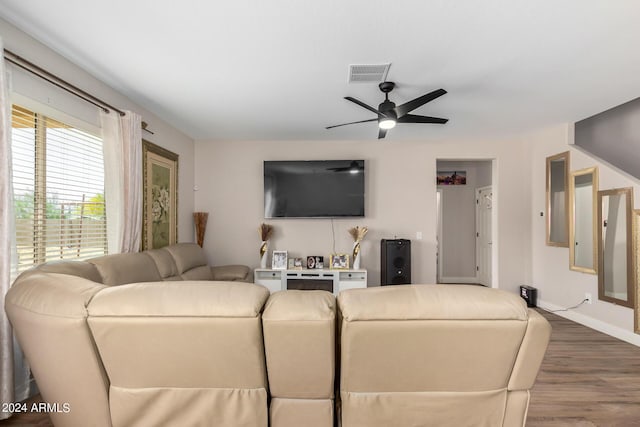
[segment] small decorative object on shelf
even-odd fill
[[[330,269],[343,270],[349,270],[349,254],[331,254],[330,259]]]
[[[259,232],[262,242],[259,250],[260,258],[260,268],[266,268],[267,264],[268,241],[273,233],[273,226],[265,223],[262,223],[259,228]]]
[[[360,251],[360,244],[363,239],[368,231],[368,227],[361,227],[357,226],[348,230],[349,234],[353,237],[354,240],[352,256],[353,260],[353,269],[360,269],[360,258],[361,260]]]
[[[272,269],[275,270],[286,270],[287,268],[287,251],[280,251],[274,250],[272,254]]]
[[[303,259],[301,258],[294,258],[293,267],[295,269],[299,269],[300,271],[303,267]]]
[[[203,247],[203,243],[207,224],[208,216],[208,212],[194,212],[193,214],[196,232],[197,244],[201,247]]]

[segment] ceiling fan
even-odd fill
[[[349,166],[343,167],[339,167],[327,168],[327,170],[331,170],[337,172],[347,172],[347,171],[352,174],[356,174],[361,171],[364,170],[364,164],[363,162],[359,162],[354,160],[355,161],[351,161]]]
[[[427,103],[447,93],[445,89],[438,89],[407,102],[398,106],[393,102],[389,100],[388,96],[395,86],[395,82],[383,82],[378,85],[380,89],[385,95],[385,100],[379,105],[378,110],[352,97],[348,96],[344,98],[376,114],[377,118],[335,125],[326,127],[328,129],[353,124],[378,121],[379,130],[378,139],[385,138],[387,130],[392,129],[398,123],[420,123],[443,124],[447,123],[448,119],[409,114],[410,112]]]

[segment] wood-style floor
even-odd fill
[[[562,426],[583,427],[601,426],[612,427],[627,427],[640,426],[640,348],[555,315],[540,311],[552,325],[553,330],[549,347],[532,391],[527,423],[527,427],[558,427]]]
[[[527,423],[527,427],[640,427],[640,348],[611,337],[555,315],[540,311],[550,322],[553,328],[551,341],[536,382],[532,391]],[[53,426],[46,414],[19,414],[8,420],[0,422],[0,426],[47,427]]]

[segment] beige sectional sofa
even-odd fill
[[[470,286],[424,285],[402,286],[343,291],[337,298],[324,291],[284,291],[270,295],[265,287],[229,279],[250,277],[246,267],[229,267],[219,273],[207,266],[203,251],[195,244],[182,244],[137,254],[113,255],[84,262],[48,263],[21,274],[6,297],[6,309],[45,401],[68,405],[70,410],[50,414],[55,426],[259,426],[286,427],[375,426],[452,425],[523,426],[530,392],[549,340],[549,324],[518,297],[498,290]]]

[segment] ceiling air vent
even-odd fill
[[[391,64],[387,63],[388,64],[378,64],[356,65],[350,65],[349,70],[349,83],[362,83],[373,82],[377,83],[385,81]]]

